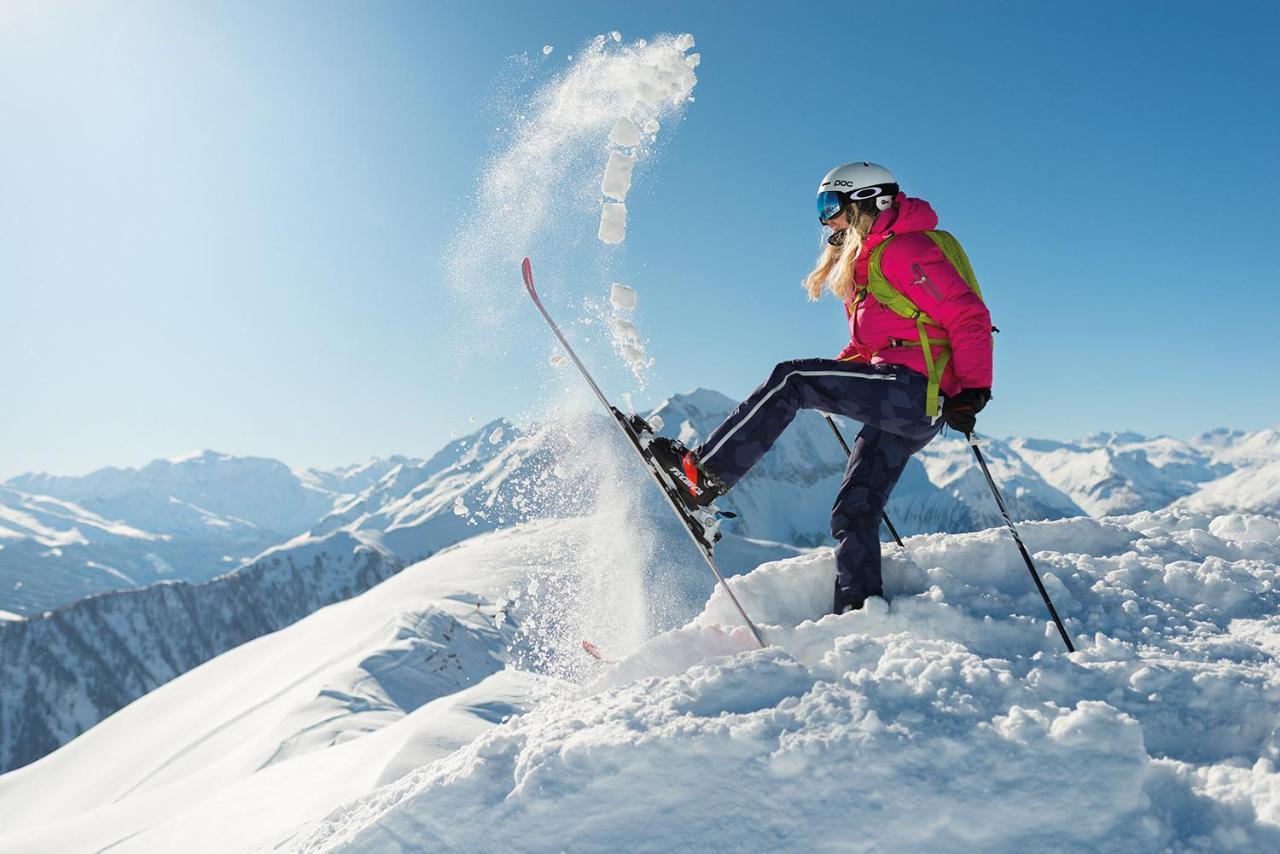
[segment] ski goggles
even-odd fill
[[[817,197],[817,209],[820,223],[825,224],[831,219],[839,215],[846,206],[856,205],[860,210],[873,213],[883,208],[872,201],[882,196],[895,197],[899,192],[898,184],[884,184],[859,188],[851,192],[832,190],[820,192]]]
[[[824,224],[838,215],[851,201],[849,194],[838,191],[822,191],[817,196],[817,212],[820,223]]]

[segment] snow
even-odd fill
[[[631,174],[636,162],[636,156],[610,152],[601,187],[602,194],[617,201],[625,201],[631,186]]]
[[[1247,542],[1280,543],[1280,524],[1277,520],[1262,516],[1250,514],[1228,514],[1216,518],[1209,524],[1209,532],[1222,539],[1238,542]]]
[[[610,302],[613,307],[617,309],[633,310],[637,307],[638,301],[638,296],[636,290],[630,287],[616,282],[611,285],[610,298]]]
[[[653,151],[658,122],[678,121],[690,101],[698,77],[673,35],[625,43],[600,37],[585,44],[562,69],[548,75],[529,100],[513,100],[499,119],[501,144],[477,177],[475,196],[484,200],[459,224],[446,256],[448,283],[456,304],[451,306],[458,351],[478,353],[491,338],[488,332],[512,328],[514,318],[527,318],[528,306],[511,299],[509,284],[513,258],[551,256],[537,251],[538,241],[565,227],[567,212],[588,205],[601,204],[598,237],[608,247],[624,241],[627,208],[600,193],[610,154],[635,158],[634,170],[640,170]],[[608,188],[623,196],[623,166],[616,167]],[[496,220],[505,222],[503,242],[493,242],[488,224]],[[645,128],[645,138],[631,138],[635,127]],[[563,255],[565,242],[556,240],[557,256]]]
[[[620,244],[625,238],[625,232],[627,213],[626,205],[621,203],[606,203],[602,206],[598,237],[601,241],[608,244]]]
[[[1235,471],[1202,487],[1196,492],[1178,501],[1178,506],[1205,512],[1222,512],[1238,509],[1263,513],[1280,514],[1280,459],[1268,462],[1247,464]]]
[[[20,621],[26,618],[22,615],[4,610],[0,610],[0,621]]]
[[[552,45],[548,44],[543,46],[542,51],[543,55],[550,55],[554,49]]]
[[[918,536],[886,552],[886,594],[858,613],[827,615],[834,562],[824,547],[768,563],[729,581],[771,645],[759,650],[720,590],[686,595],[686,618],[637,636],[622,625],[590,635],[617,664],[597,665],[578,651],[572,630],[542,657],[530,655],[533,626],[550,626],[568,554],[591,554],[598,519],[545,522],[482,536],[403,571],[367,593],[237,649],[165,685],[40,762],[0,778],[0,798],[10,808],[0,850],[29,850],[240,851],[274,847],[290,851],[708,849],[1010,850],[1046,848],[1123,851],[1274,849],[1280,837],[1280,735],[1274,710],[1280,699],[1280,542],[1268,517],[1170,511],[1028,523],[1021,530],[1080,651],[1066,655],[1006,530]],[[852,803],[875,811],[852,838],[839,828]],[[690,555],[684,570],[701,580],[707,574]],[[614,618],[628,615],[626,602],[613,602]]]
[[[640,333],[633,319],[634,311],[638,304],[638,295],[635,289],[617,282],[611,285],[610,294],[611,316],[607,319],[614,351],[631,372],[642,390],[648,382],[647,372],[654,361],[648,354]],[[627,406],[631,406],[629,393],[624,399]]]
[[[622,147],[634,147],[640,143],[639,130],[634,122],[628,116],[622,116],[617,119],[608,137],[610,143]]]

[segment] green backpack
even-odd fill
[[[926,414],[932,418],[938,415],[938,397],[940,380],[952,354],[949,339],[928,336],[926,326],[941,326],[926,313],[917,307],[911,299],[891,285],[881,270],[880,259],[885,249],[894,237],[888,237],[872,251],[869,261],[868,283],[855,292],[853,303],[854,310],[869,292],[883,305],[903,318],[915,320],[919,334],[919,341],[894,339],[893,346],[918,346],[922,348],[928,379],[926,402]],[[947,231],[932,230],[922,232],[935,243],[972,291],[982,299],[982,294],[967,255],[956,239]],[[935,358],[934,347],[940,349]]]

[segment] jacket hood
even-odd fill
[[[855,263],[855,284],[863,284],[867,283],[870,255],[877,246],[895,234],[925,231],[935,229],[938,224],[938,217],[928,202],[899,193],[895,200],[898,205],[881,212],[863,243],[861,252]]]
[[[900,192],[896,198],[897,206],[881,213],[869,234],[873,235],[890,230],[897,234],[937,229],[938,217],[928,202],[922,199],[909,197]]]

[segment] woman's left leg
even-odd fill
[[[937,424],[924,414],[927,379],[921,374],[898,365],[845,362],[828,359],[803,359],[779,363],[766,381],[733,411],[693,452],[699,465],[731,489],[772,446],[801,409],[817,409],[851,418],[895,434],[928,440],[937,432]]]
[[[860,605],[867,597],[883,595],[879,530],[882,513],[893,489],[912,455],[929,443],[941,427],[940,421],[936,428],[926,436],[908,438],[868,425],[863,428],[853,445],[844,480],[832,510],[830,531],[838,542],[835,552],[837,572],[833,607],[836,614],[849,605]]]

